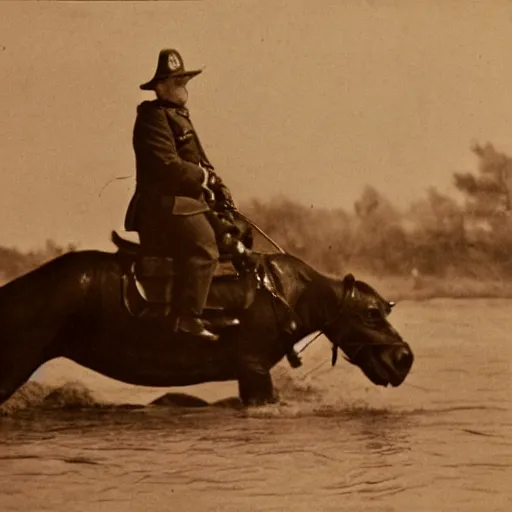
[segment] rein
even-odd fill
[[[281,247],[266,233],[257,225],[252,221],[240,212],[239,210],[235,209],[236,214],[244,221],[252,227],[268,241],[282,254],[287,254],[285,250]]]

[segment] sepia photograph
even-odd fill
[[[509,512],[512,507],[512,4],[511,0],[317,0],[5,1],[0,2],[0,136],[0,512]]]

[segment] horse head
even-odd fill
[[[388,321],[388,317],[392,310],[394,303],[386,301],[369,285],[361,281],[356,281],[353,275],[349,274],[342,280],[343,288],[338,309],[335,316],[323,330],[333,345],[333,366],[336,362],[338,349],[342,350],[347,360],[360,368],[370,381],[377,385],[386,386],[390,384],[395,387],[400,385],[406,378],[412,366],[414,358],[412,350]]]

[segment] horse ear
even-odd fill
[[[344,286],[349,287],[353,287],[355,284],[355,276],[354,278],[353,274],[348,274],[344,277],[343,282]]]

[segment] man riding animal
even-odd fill
[[[214,214],[212,210],[219,206],[225,210],[235,209],[229,190],[215,173],[214,168],[207,157],[191,121],[189,112],[185,105],[188,99],[187,82],[202,70],[185,70],[182,56],[174,49],[160,50],[156,71],[153,78],[139,87],[143,90],[155,91],[156,100],[143,102],[138,106],[133,135],[133,144],[136,160],[136,189],[128,208],[125,220],[125,230],[139,232],[142,254],[165,257],[171,255],[177,267],[176,274],[179,278],[179,299],[176,303],[178,331],[209,341],[216,341],[219,337],[208,330],[203,322],[202,317],[213,276],[219,260],[218,239],[224,226]],[[238,324],[237,319],[227,320],[230,325]]]

